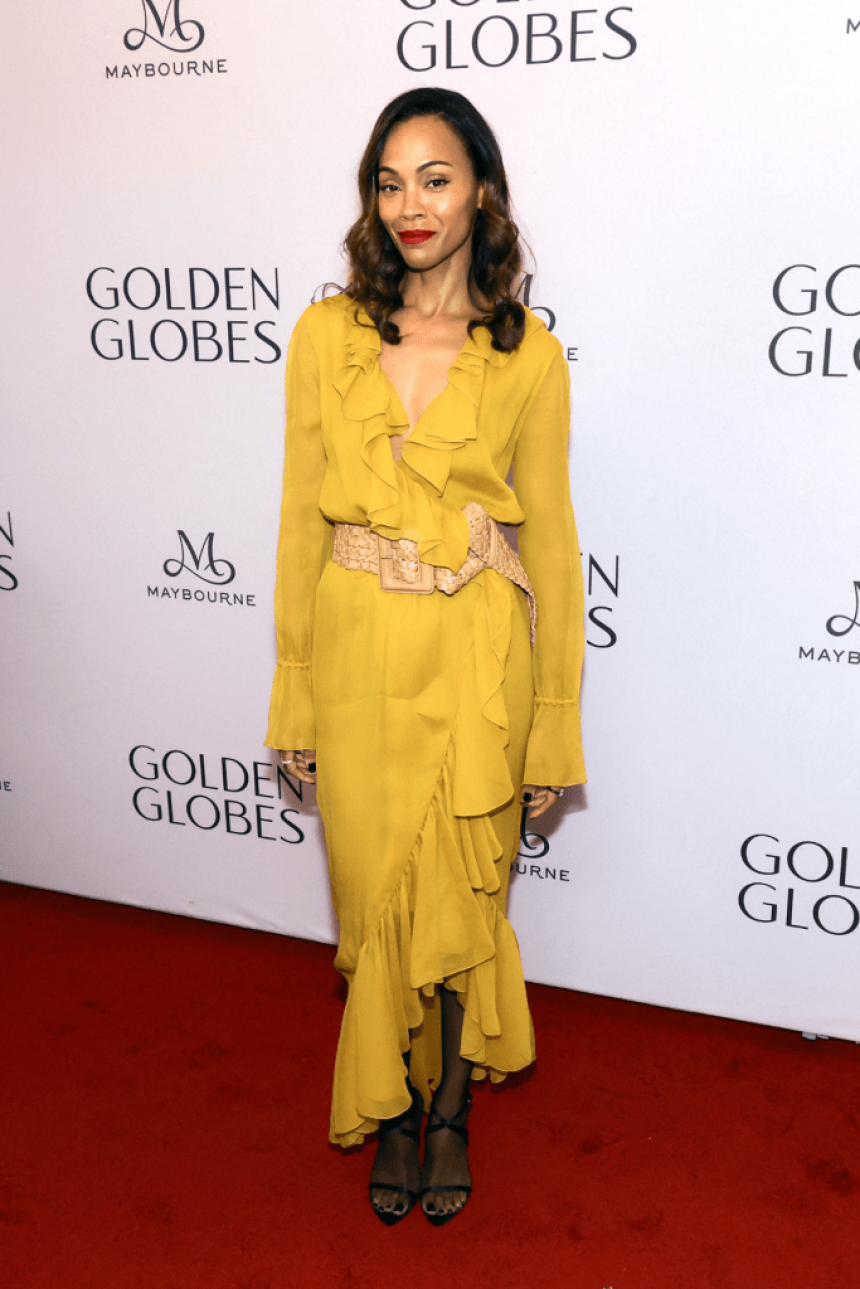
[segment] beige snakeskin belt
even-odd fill
[[[452,596],[483,569],[493,569],[523,589],[528,597],[532,644],[534,643],[536,624],[536,603],[533,589],[518,556],[506,540],[495,522],[478,503],[471,503],[463,509],[470,527],[469,550],[466,560],[457,572],[425,563],[419,559],[417,542],[406,538],[394,540],[386,539],[362,525],[335,523],[332,560],[349,570],[361,570],[378,575],[382,591],[427,594],[437,590]]]

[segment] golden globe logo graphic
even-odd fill
[[[90,329],[90,344],[96,356],[107,362],[153,362],[156,370],[160,363],[188,362],[203,364],[222,362],[226,365],[272,365],[281,359],[281,348],[274,335],[278,320],[267,315],[280,309],[279,268],[265,270],[239,264],[214,270],[199,264],[182,269],[164,267],[161,271],[139,264],[126,270],[100,265],[90,271],[84,284],[88,301],[101,315]]]
[[[608,599],[611,595],[617,602],[619,594],[620,558],[617,554],[614,559],[614,567],[604,560],[611,573],[607,572],[593,555],[589,553],[584,574],[587,605],[586,626],[586,643],[589,647],[603,649],[611,648],[617,644],[618,634],[610,619],[615,607],[612,603],[593,603],[594,599]]]
[[[627,26],[634,9],[631,5],[567,9],[567,13],[486,13],[490,5],[479,0],[399,0],[406,9],[423,12],[401,30],[395,47],[400,65],[417,74],[435,69],[457,70],[478,67],[496,69],[515,63],[530,65],[552,64],[559,60],[573,64],[604,62],[619,63],[628,59],[637,51],[637,40]]]
[[[236,757],[187,752],[176,747],[161,753],[146,743],[133,746],[128,757],[130,768],[138,783],[132,794],[132,806],[140,820],[206,831],[219,830],[235,836],[296,845],[304,841],[305,834],[299,823],[300,813],[293,801],[302,802],[302,783],[293,784],[281,768],[268,761],[244,761]]]
[[[860,324],[848,320],[860,318],[860,263],[848,263],[838,266],[824,276],[817,267],[807,263],[793,263],[779,272],[772,286],[773,301],[783,314],[808,320],[783,327],[775,334],[768,347],[769,364],[781,376],[792,378],[814,376],[839,379],[860,373]]]
[[[746,882],[737,897],[741,913],[751,922],[803,931],[817,931],[835,937],[852,935],[860,925],[860,910],[857,896],[847,896],[846,891],[860,891],[860,882],[848,880],[850,876],[860,877],[855,863],[853,869],[848,846],[833,847],[814,840],[800,840],[785,848],[777,836],[761,832],[746,837],[740,848],[740,859],[749,871],[764,879]]]
[[[226,58],[215,57],[179,60],[171,57],[168,62],[160,51],[164,51],[171,55],[194,53],[204,44],[205,32],[202,23],[196,19],[183,18],[180,13],[182,0],[140,0],[141,8],[140,26],[129,26],[122,37],[123,46],[133,55],[149,55],[159,61],[108,65],[104,69],[108,80],[155,80],[166,77],[186,76],[192,79],[227,73]]]

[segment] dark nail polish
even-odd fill
[[[316,762],[314,761],[308,763],[308,770],[312,773],[316,771]]]
[[[527,802],[531,802],[533,798],[533,794],[530,792],[523,792],[523,801]]]

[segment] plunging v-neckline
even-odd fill
[[[384,370],[381,363],[381,336],[380,340],[380,348],[377,354],[377,361],[380,373],[385,380],[396,398],[408,428],[405,435],[389,435],[389,444],[393,438],[401,438],[401,455],[404,446],[413,436],[418,426],[427,415],[436,402],[444,396],[450,386],[450,372],[460,360],[469,343],[471,337],[467,330],[466,339],[447,369],[445,385],[430,401],[417,418],[413,425],[409,426],[409,422],[404,403],[394,383]],[[395,455],[392,447],[392,454],[396,464],[401,458]]]
[[[403,417],[403,422],[409,427],[404,435],[393,435],[389,438],[402,438],[401,448],[412,437],[416,429],[435,403],[447,392],[450,382],[446,375],[446,384],[430,401],[415,421],[413,425],[409,426],[408,418],[403,401],[392,381],[383,370],[380,362],[380,371],[389,386],[391,391],[396,399]]]

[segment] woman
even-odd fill
[[[561,346],[513,296],[521,275],[521,253],[499,148],[488,125],[467,99],[447,89],[419,89],[403,94],[383,109],[358,170],[362,212],[345,241],[351,272],[346,291],[308,307],[294,330],[287,361],[287,438],[276,600],[278,655],[267,742],[299,780],[317,784],[340,936],[336,965],[350,983],[334,1073],[330,1140],[347,1147],[380,1130],[369,1190],[375,1212],[388,1225],[404,1218],[418,1198],[431,1222],[447,1222],[463,1208],[472,1187],[467,1154],[470,1077],[500,1080],[534,1060],[533,1036],[517,942],[505,915],[508,879],[518,839],[520,794],[537,817],[571,784],[584,781],[578,703],[583,644],[581,567],[568,484],[569,377]],[[521,564],[496,525],[517,525]],[[429,1111],[420,1170],[419,1135],[424,1107]]]

